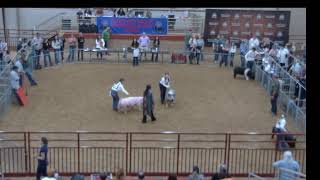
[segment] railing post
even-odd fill
[[[178,176],[179,172],[179,156],[180,152],[179,154],[180,148],[180,133],[178,134],[177,149],[177,162],[176,166],[177,166],[176,173]]]
[[[80,134],[78,131],[77,136],[77,142],[78,156],[78,173],[80,173]]]
[[[129,153],[130,151],[129,160],[129,173],[131,173],[131,165],[132,151],[131,153],[132,149],[132,133],[130,133],[130,134],[129,138],[130,136],[129,141]]]
[[[128,173],[128,153],[129,149],[128,144],[129,146],[128,142],[129,144],[129,138],[128,140],[129,136],[127,132],[126,135],[126,159],[125,157],[126,162],[125,175],[129,174]]]
[[[28,133],[24,132],[24,147],[25,161],[25,172],[29,171],[28,170],[28,159],[27,144],[27,134]]]
[[[229,169],[230,165],[230,161],[229,163],[230,159],[230,148],[231,138],[231,134],[229,133],[227,133],[227,138],[228,136],[227,140],[228,144],[227,147],[228,151],[227,156],[227,163],[226,164],[228,168],[227,169],[227,174],[229,174],[229,171],[230,167]]]
[[[29,167],[28,172],[30,176],[31,173],[31,150],[30,145],[31,147],[30,142],[31,144],[30,139],[30,132],[27,132],[27,136],[28,140],[27,139],[28,143],[28,153]]]
[[[228,135],[226,132],[225,137],[225,147],[224,160],[224,164],[228,163],[227,162],[227,151],[228,147],[227,149],[228,139]]]

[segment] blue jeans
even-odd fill
[[[68,61],[70,62],[70,57],[72,61],[74,61],[75,53],[75,46],[70,46],[69,49],[69,54],[67,60]]]
[[[222,56],[219,66],[221,67],[224,62],[225,66],[226,67],[227,67],[228,61],[228,53],[223,53]]]
[[[25,73],[31,85],[32,86],[37,85],[36,81],[34,80],[31,73],[27,71]]]
[[[251,72],[254,64],[254,61],[248,61],[247,64],[247,68],[250,68]]]
[[[113,110],[118,110],[119,97],[117,92],[113,90],[111,90],[111,94],[113,101],[113,106],[112,104]]]
[[[44,64],[46,68],[47,66],[47,59],[49,59],[50,66],[52,66],[52,63],[50,54],[49,50],[43,50],[44,60]]]
[[[215,55],[214,56],[214,61],[218,61],[219,59],[219,52],[218,51],[214,51]]]
[[[60,49],[56,49],[54,50],[55,58],[55,62],[56,64],[60,63]]]

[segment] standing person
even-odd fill
[[[158,62],[158,53],[160,46],[160,40],[158,36],[154,39],[153,43],[152,56],[153,57],[151,58],[153,62],[154,60],[154,53],[155,55],[155,62]]]
[[[147,115],[150,116],[152,121],[154,121],[157,119],[154,116],[153,112],[154,110],[154,101],[151,89],[151,85],[147,85],[143,95],[143,118],[142,123],[146,123],[147,121]]]
[[[185,50],[188,51],[190,50],[190,46],[189,41],[192,36],[192,29],[188,29],[190,30],[186,32],[184,38],[185,46]]]
[[[129,94],[125,89],[123,85],[124,80],[123,78],[119,78],[121,79],[116,83],[114,83],[109,94],[111,97],[112,95],[113,103],[113,110],[118,111],[118,107],[119,99],[118,92],[121,91],[125,93],[126,95],[130,95]]]
[[[226,68],[228,63],[229,47],[229,41],[227,40],[225,44],[225,45],[220,44],[222,45],[222,57],[219,65],[221,68],[223,63],[224,63]]]
[[[106,26],[102,34],[102,35],[104,42],[104,48],[108,48],[108,44],[110,37],[109,27],[107,26]],[[107,50],[106,52],[106,56],[108,54]]]
[[[132,49],[138,47],[139,47],[139,43],[137,39],[135,37],[132,42],[131,47]]]
[[[146,57],[146,52],[147,52],[149,47],[150,39],[146,34],[147,33],[143,32],[143,35],[139,37],[138,41],[140,46],[141,54],[144,52],[145,54],[145,59]]]
[[[258,48],[260,43],[258,39],[254,34],[253,36],[249,41],[249,49],[256,48],[257,49]]]
[[[164,104],[166,92],[167,88],[170,88],[170,83],[171,79],[169,75],[169,73],[165,73],[165,75],[161,77],[161,79],[159,83],[160,93],[160,95],[161,103]]]
[[[139,64],[140,48],[139,50],[138,46],[135,46],[133,50],[133,66],[138,66]]]
[[[10,83],[12,91],[12,92],[15,96],[19,105],[23,105],[22,104],[19,97],[17,93],[17,91],[20,87],[19,82],[20,80],[18,72],[18,68],[17,66],[13,66],[11,71],[10,74]]]
[[[256,50],[256,48],[252,48],[245,56],[246,63],[246,67],[251,69],[252,72],[254,64],[254,63],[257,55],[260,54],[264,54],[262,53],[258,53]]]
[[[246,66],[245,63],[245,56],[247,53],[249,49],[249,47],[247,42],[248,41],[244,39],[244,40],[241,41],[240,48],[240,53],[241,67],[245,67]]]
[[[205,180],[205,178],[201,173],[200,175],[200,170],[198,166],[194,166],[193,169],[192,174],[188,176],[187,180]]]
[[[196,56],[196,51],[197,43],[196,34],[192,34],[192,36],[189,41],[190,48],[189,63],[192,64],[193,64],[193,60]]]
[[[203,37],[199,32],[197,42],[197,48],[199,52],[200,59],[202,62],[204,58],[203,53],[204,45],[204,41]]]
[[[71,36],[68,40],[69,46],[69,54],[67,60],[68,62],[73,61],[74,61],[75,52],[76,44],[76,39],[72,33]]]
[[[277,101],[279,92],[279,88],[280,84],[279,86],[278,76],[275,74],[274,73],[273,78],[271,90],[271,111],[273,116],[277,115]]]
[[[41,176],[47,176],[47,170],[48,162],[47,158],[48,148],[48,141],[46,137],[42,137],[41,140],[41,145],[40,149],[37,160],[38,158],[37,175],[37,180],[40,180],[41,178]]]
[[[60,39],[61,50],[60,48],[61,57],[62,63],[64,59],[64,53],[65,41],[66,41],[64,37],[64,34],[61,34]]]
[[[96,39],[96,43],[97,55],[97,60],[99,58],[99,54],[101,59],[102,60],[103,55],[102,51],[104,47],[105,43],[103,38],[100,37],[102,36],[98,36]]]
[[[27,59],[25,54],[21,54],[21,57],[23,69],[29,81],[31,86],[36,86],[37,84],[37,83],[34,79],[32,75],[31,67],[29,61],[28,63],[28,59]]]
[[[278,50],[278,55],[277,55],[279,59],[280,66],[284,68],[288,67],[288,63],[289,53],[288,46],[287,44],[285,48],[281,47],[279,51]]]
[[[60,64],[60,54],[61,46],[61,42],[58,36],[56,35],[54,40],[52,42],[52,46],[54,50],[55,58],[55,62],[56,66],[58,64]]]
[[[234,42],[232,42],[231,45],[229,52],[230,54],[230,67],[233,67],[233,64],[234,56],[236,52],[237,48]]]
[[[47,67],[47,57],[49,60],[50,66],[51,66],[53,65],[51,60],[50,51],[49,52],[50,45],[47,39],[44,38],[43,43],[42,47],[43,45],[44,64],[44,66]]]
[[[16,65],[18,68],[19,79],[19,83],[20,87],[23,87],[24,83],[23,81],[24,79],[24,72],[22,64],[21,59],[17,59],[15,63],[15,67]]]
[[[273,167],[278,168],[283,168],[288,169],[293,171],[298,172],[300,171],[300,167],[298,162],[293,159],[291,151],[285,151],[283,155],[283,159],[275,162],[273,163]],[[293,173],[288,172],[284,172],[280,170],[279,175],[279,180],[289,180],[287,179],[293,180],[298,178],[296,174],[295,176]]]
[[[32,44],[34,45],[35,49],[36,56],[35,60],[36,58],[36,63],[34,63],[35,67],[35,69],[41,69],[40,60],[40,56],[42,48],[43,42],[42,38],[41,38],[39,33],[36,33],[36,35],[33,39]]]
[[[220,54],[219,50],[220,42],[219,44],[220,36],[219,34],[213,41],[212,46],[212,47],[214,54],[214,63],[217,63],[219,60],[219,52]]]
[[[81,54],[81,59],[83,62],[83,58],[84,46],[85,40],[82,33],[80,33],[78,39],[77,38],[78,44],[78,61],[80,61],[80,52]]]

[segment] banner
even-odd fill
[[[162,35],[166,35],[167,33],[167,18],[131,18],[111,17],[97,17],[96,22],[99,32],[101,34],[106,26],[110,27],[112,35],[113,34],[141,34],[144,32],[147,34]]]
[[[287,43],[289,39],[289,31],[290,15],[290,11],[268,11],[246,10],[228,10],[206,9],[206,11],[204,37],[207,47],[212,45],[211,41],[219,35],[223,35],[227,39],[248,39],[255,35],[261,39],[265,37],[269,37],[273,41],[284,43]]]

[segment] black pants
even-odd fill
[[[97,54],[97,60],[99,58],[99,54],[100,56],[101,60],[103,55],[102,51],[98,51]]]
[[[78,62],[80,59],[80,52],[81,54],[81,59],[83,62],[83,51],[84,53],[83,48],[80,49],[79,47],[78,52]]]
[[[275,115],[277,115],[277,98],[278,98],[276,95],[275,97],[271,99],[271,112]]]
[[[47,166],[45,165],[38,165],[37,170],[37,176],[36,174],[37,180],[40,180],[41,178],[41,176],[47,176]]]
[[[41,50],[35,50],[36,56],[36,60],[35,69],[40,69],[40,58]]]
[[[145,113],[143,114],[143,118],[142,122],[145,123],[146,123],[147,118],[147,114]],[[156,119],[153,113],[153,109],[151,112],[151,117],[152,121],[155,121]]]
[[[227,67],[228,61],[228,54],[226,53],[225,52],[222,56],[219,66],[221,67],[224,62],[225,66],[226,67]]]
[[[156,53],[152,52],[152,58],[151,58],[153,62],[154,60],[154,53],[155,55],[155,62],[158,62],[158,53]]]
[[[64,47],[61,47],[60,52],[61,50],[61,59],[63,62],[64,58]]]
[[[166,87],[159,83],[160,93],[161,103],[164,104],[166,92]]]
[[[139,64],[139,62],[138,57],[133,57],[133,66],[138,66]]]

